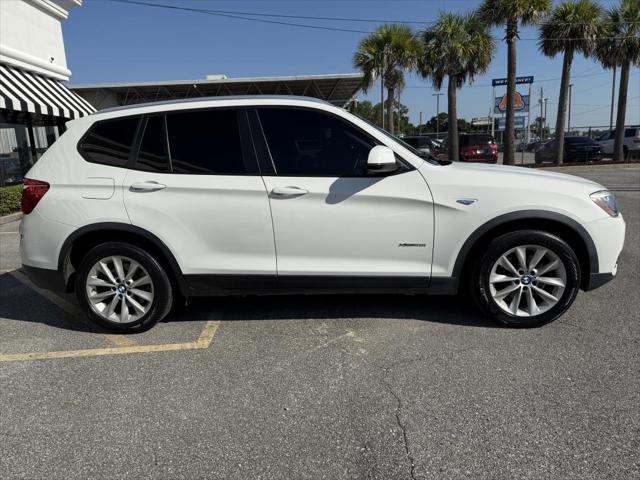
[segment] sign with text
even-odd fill
[[[523,76],[521,77],[516,77],[516,84],[529,84],[533,83],[534,79],[534,76]],[[501,78],[497,79],[492,79],[492,86],[502,86],[507,85],[507,78]]]
[[[515,112],[526,113],[529,111],[529,102],[530,98],[529,95],[523,95],[518,92],[516,92],[514,100]],[[502,113],[506,113],[507,109],[507,100],[508,96],[506,94],[500,97],[495,97],[494,106],[494,113],[498,114]]]
[[[517,129],[525,129],[525,123],[526,117],[524,116],[515,116],[514,119],[514,128]],[[497,130],[505,130],[506,124],[506,118],[502,117],[498,117],[500,118],[497,118]]]

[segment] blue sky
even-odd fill
[[[338,32],[271,24],[179,11],[116,3],[104,0],[85,0],[82,7],[74,9],[63,25],[68,66],[73,72],[71,84],[114,82],[196,79],[212,73],[224,73],[230,77],[299,75],[353,72],[352,55],[363,33]],[[275,14],[423,22],[434,21],[441,10],[464,12],[476,8],[480,2],[471,0],[218,0],[148,0],[156,3],[219,10]],[[610,71],[605,71],[595,62],[579,57],[574,60],[572,71],[573,93],[572,126],[608,125],[612,78]],[[537,104],[541,85],[548,100],[548,117],[554,125],[561,70],[561,57],[550,59],[537,52],[536,29],[522,29],[518,50],[518,75],[535,75],[532,102]],[[506,50],[500,29],[493,32],[498,40],[498,48],[488,73],[460,91],[458,102],[459,115],[468,119],[488,114],[491,97],[491,78],[506,76]],[[409,75],[400,100],[409,107],[412,121],[417,122],[421,110],[426,120],[436,112],[435,92],[425,80]],[[640,69],[634,68],[631,75],[627,111],[627,124],[640,124]],[[380,23],[319,20],[290,20],[284,21],[367,31],[372,30]],[[369,95],[360,94],[359,98],[379,101],[379,90],[374,87]],[[446,112],[446,94],[440,97],[440,110]],[[539,107],[533,107],[532,118],[539,115]],[[605,6],[613,6],[614,1],[600,1]],[[416,30],[425,25],[412,24]]]

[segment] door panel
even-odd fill
[[[277,248],[278,275],[343,275],[366,276],[417,276],[428,277],[430,272],[433,236],[433,208],[431,196],[424,180],[417,171],[409,171],[401,174],[384,177],[317,177],[264,177],[270,200]],[[284,188],[306,190],[305,194],[292,196],[278,195],[278,189]]]
[[[276,276],[276,258],[269,201],[253,150],[247,147],[248,129],[245,112],[232,109],[209,109],[173,112],[166,115],[150,116],[146,119],[134,165],[124,180],[124,196],[126,209],[132,223],[158,236],[173,252],[184,274],[269,275]]]
[[[126,208],[132,223],[155,234],[172,250],[184,274],[276,274],[273,234],[268,199],[262,179],[258,176],[235,176],[162,174],[129,170],[124,182],[124,195]],[[156,182],[167,187],[158,190],[146,192],[132,191],[131,186],[144,182]]]
[[[316,108],[258,108],[255,129],[261,133],[254,136],[264,172],[270,169],[274,172],[263,177],[269,196],[273,220],[279,278],[304,276],[407,277],[424,278],[425,288],[430,275],[433,235],[433,206],[430,192],[423,177],[398,159],[398,171],[388,176],[370,176],[367,167],[367,158],[371,149],[379,143],[368,134],[343,117]]]

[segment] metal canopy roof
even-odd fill
[[[210,80],[206,79],[150,82],[73,85],[68,87],[81,96],[98,109],[129,105],[140,103],[202,97],[256,95],[290,95],[314,97],[324,100],[337,106],[343,107],[353,99],[362,86],[363,74],[348,74],[272,77],[232,78]]]

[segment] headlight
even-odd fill
[[[612,192],[606,190],[602,190],[592,193],[590,196],[593,202],[605,211],[609,215],[613,217],[617,217],[619,213],[615,196]]]

